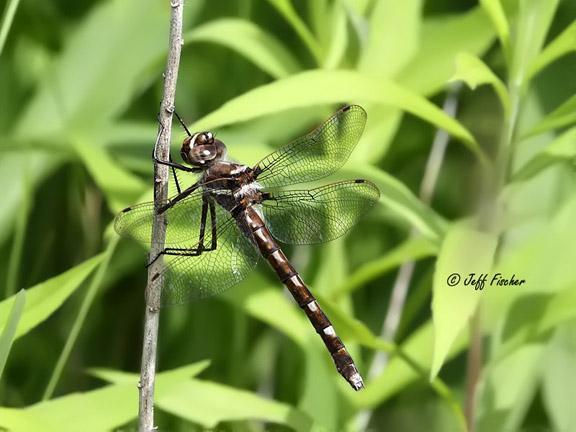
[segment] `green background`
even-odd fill
[[[211,129],[227,144],[231,158],[249,164],[314,127],[345,103],[360,103],[368,113],[367,129],[350,160],[332,179],[364,177],[379,185],[381,201],[346,237],[322,246],[286,247],[286,251],[323,306],[366,377],[367,389],[355,394],[337,374],[320,339],[265,264],[240,285],[213,299],[161,310],[156,422],[161,430],[332,430],[443,431],[464,430],[466,422],[477,431],[576,430],[574,391],[576,387],[576,177],[576,4],[573,0],[463,1],[276,0],[210,1],[185,1],[185,30],[176,106],[193,130]],[[132,241],[118,239],[111,226],[114,215],[125,206],[151,199],[152,153],[168,43],[169,1],[121,0],[87,2],[11,0],[1,3],[5,12],[0,25],[0,188],[0,427],[17,431],[96,431],[135,428],[144,305],[146,249]],[[415,263],[404,305],[392,309],[402,315],[393,341],[381,334],[394,288],[408,263]],[[463,285],[447,286],[448,275],[490,274],[482,291]],[[522,286],[487,286],[495,273],[527,280]],[[376,355],[388,358],[387,367],[368,377]],[[185,133],[175,126],[172,135],[174,156]],[[454,118],[441,110],[446,103],[458,105]],[[428,165],[431,154],[441,157]]]

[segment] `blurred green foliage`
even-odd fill
[[[361,103],[370,117],[362,140],[338,178],[364,177],[377,183],[382,193],[380,205],[345,238],[320,247],[286,248],[289,255],[307,280],[352,352],[365,375],[378,351],[390,355],[384,370],[367,380],[367,389],[354,394],[339,377],[313,329],[265,265],[237,287],[214,299],[162,311],[157,388],[157,423],[161,430],[363,430],[441,431],[465,429],[465,403],[472,398],[466,384],[473,364],[468,356],[471,317],[473,341],[484,340],[480,374],[468,419],[477,431],[576,430],[573,402],[576,356],[576,210],[574,165],[576,160],[576,3],[569,0],[394,1],[390,0],[244,0],[185,1],[185,35],[176,106],[194,130],[210,128],[226,143],[233,158],[249,164],[314,126],[344,103]],[[0,28],[0,180],[3,192],[0,216],[0,428],[18,431],[96,431],[135,427],[145,279],[145,251],[140,245],[118,240],[109,225],[118,209],[151,198],[151,158],[166,53],[170,6],[168,1],[104,0],[95,2],[6,0]],[[398,269],[405,262],[417,262],[395,341],[379,337]],[[431,201],[419,192],[438,128],[451,135]],[[474,272],[527,280],[523,286],[449,287],[445,279],[453,272]],[[458,101],[456,118],[441,109],[446,97]],[[185,134],[175,128],[173,151]]]

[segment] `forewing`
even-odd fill
[[[189,246],[195,244],[198,239],[202,207],[202,196],[203,190],[199,188],[181,201],[176,204],[166,212],[167,222],[166,239],[164,245],[167,247],[182,247],[182,245]],[[114,227],[119,236],[131,238],[146,244],[150,244],[151,240],[151,233],[154,216],[154,202],[148,202],[129,207],[125,209],[116,216],[114,223]]]
[[[199,177],[197,173],[186,172],[169,166],[169,185],[168,192],[169,196],[177,195],[179,192],[177,185],[179,186],[181,191],[187,188],[188,186],[197,182]]]
[[[243,280],[257,263],[259,253],[246,228],[241,229],[230,213],[216,205],[216,215],[218,224],[216,249],[202,252],[199,256],[172,256],[168,255],[164,257],[166,265],[161,275],[164,282],[161,294],[161,305],[166,306],[179,304],[212,296],[218,294]],[[206,238],[203,245],[209,249],[212,240],[209,217],[206,226]],[[199,246],[195,245],[192,250]]]
[[[301,190],[272,193],[272,199],[262,202],[262,209],[269,228],[273,236],[282,242],[292,244],[312,244],[325,242],[333,240],[345,234],[357,221],[364,214],[377,202],[380,194],[378,188],[371,182],[364,180],[354,180],[329,184],[312,190]]]
[[[258,172],[257,181],[265,186],[274,187],[308,182],[322,178],[329,175],[340,168],[346,161],[362,135],[365,126],[367,114],[361,106],[353,105],[342,108],[317,129],[272,153],[260,161],[254,168]]]

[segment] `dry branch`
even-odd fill
[[[161,256],[148,267],[148,280],[146,290],[147,305],[145,315],[142,360],[139,387],[140,392],[139,403],[139,432],[147,432],[154,430],[154,389],[156,366],[157,344],[159,321],[160,289],[163,283],[162,278],[158,277],[164,264]],[[164,87],[159,116],[159,129],[155,147],[156,154],[160,160],[168,160],[170,147],[172,118],[182,43],[183,0],[170,0],[171,11],[169,43],[167,64],[164,76]],[[168,197],[168,179],[169,173],[167,165],[154,164],[154,197],[155,209],[165,203]],[[156,214],[153,224],[152,231],[150,257],[156,257],[163,250],[166,232],[165,214]]]

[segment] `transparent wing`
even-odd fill
[[[272,199],[262,202],[262,209],[268,226],[273,236],[282,242],[292,244],[311,244],[331,241],[345,234],[357,221],[364,214],[376,203],[380,195],[378,188],[372,183],[365,180],[353,180],[329,184],[324,186],[309,190],[301,190],[272,193]]]
[[[225,210],[217,204],[216,215],[218,224],[216,249],[204,251],[198,256],[164,256],[166,266],[161,275],[164,282],[161,294],[161,302],[162,306],[174,305],[205,298],[219,293],[242,281],[257,264],[259,253],[251,238],[247,236],[248,230],[242,226]],[[212,239],[209,222],[207,222],[206,231],[205,247],[210,247]],[[198,248],[196,244],[192,249]]]
[[[181,190],[185,189],[190,185],[195,183],[198,181],[199,175],[196,173],[185,172],[180,170],[169,167],[169,186],[168,190],[169,192],[169,196],[177,195],[179,193],[176,184],[176,178]]]
[[[274,187],[307,182],[319,179],[329,175],[341,167],[346,161],[362,135],[365,126],[367,114],[362,107],[355,105],[343,107],[317,129],[272,153],[260,161],[254,168],[259,173],[257,178],[258,182],[265,186]]]
[[[198,237],[201,218],[203,188],[199,188],[167,211],[167,226],[165,246],[168,247],[172,246],[179,247],[184,244],[189,245],[194,244]],[[143,243],[150,244],[152,227],[154,215],[154,202],[147,202],[129,207],[123,210],[116,217],[114,221],[114,227],[119,236],[132,238]]]

